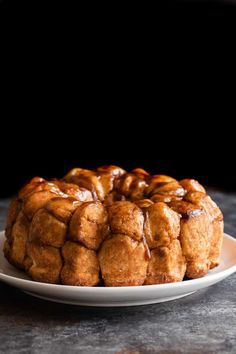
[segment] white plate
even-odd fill
[[[236,240],[230,236],[225,234],[224,237],[220,266],[210,271],[206,276],[202,278],[175,283],[142,286],[124,287],[86,287],[49,284],[31,281],[26,274],[10,265],[5,258],[2,251],[4,239],[4,232],[0,232],[0,280],[15,287],[16,287],[33,296],[52,301],[76,305],[109,307],[110,306],[130,306],[151,304],[173,300],[189,295],[198,290],[214,284],[224,279],[236,271]]]

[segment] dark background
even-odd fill
[[[235,22],[236,8],[234,2],[196,1],[170,1],[162,8],[145,12],[140,8],[139,15],[127,9],[118,16],[119,9],[109,17],[77,11],[78,17],[73,19],[73,10],[67,11],[62,7],[62,15],[56,16],[46,5],[39,10],[47,10],[48,19],[36,18],[35,12],[24,21],[18,14],[19,26],[14,23],[12,15],[22,7],[7,6],[5,1],[1,3],[1,21],[3,28],[1,118],[1,172],[0,197],[11,196],[24,183],[36,174],[47,178],[63,176],[69,169],[75,166],[90,168],[105,164],[116,164],[128,169],[140,166],[153,173],[169,174],[178,178],[193,177],[210,186],[228,190],[236,190],[235,179],[235,131],[234,127],[235,111]]]

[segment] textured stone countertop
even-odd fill
[[[184,353],[192,354],[197,353],[236,353],[236,273],[222,282],[184,298],[166,303],[136,307],[122,308],[90,308],[53,303],[31,297],[17,290],[0,282],[0,353],[40,353],[44,354],[61,353],[122,353],[126,354],[153,353],[171,354]],[[236,194],[211,191],[211,194],[223,210],[225,217],[225,232],[236,236]],[[8,200],[0,200],[0,229],[3,229],[4,221]]]

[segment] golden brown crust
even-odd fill
[[[146,179],[146,174],[136,173],[127,173],[123,175],[118,179],[117,179],[114,185],[116,190],[121,194],[133,201],[143,199],[146,193],[146,190],[148,186]]]
[[[31,242],[27,242],[26,253],[26,257],[24,263],[25,268],[30,277],[35,281],[53,283],[60,283],[60,276],[62,265],[62,261],[60,251],[59,249],[54,247],[36,244]]]
[[[168,195],[156,193],[151,197],[151,199],[154,203],[159,202],[169,203],[171,202],[178,201],[182,200],[182,197],[180,197],[173,195]]]
[[[223,241],[224,225],[224,224],[223,220],[214,220],[213,223],[213,234],[211,242],[209,257],[210,265],[210,269],[212,269],[219,265],[220,263],[220,258]]]
[[[64,261],[64,265],[61,272],[61,280],[63,284],[70,285],[93,286],[97,285],[100,281],[99,274],[100,269],[97,257],[96,252],[74,242],[67,241],[62,248],[62,254]]]
[[[134,241],[133,239],[125,235],[117,234],[112,237],[104,241],[98,255],[103,279],[106,286],[133,286],[142,285],[145,280],[148,262],[146,255],[146,250],[144,244],[141,242]]]
[[[208,213],[209,217],[213,220],[218,220],[222,221],[223,219],[223,215],[222,213],[214,201],[209,196],[204,193],[196,191],[191,191],[186,194],[184,198],[187,201],[203,209]]]
[[[153,188],[152,193],[151,191],[150,196],[154,196],[156,194],[167,196],[179,197],[180,198],[184,196],[185,192],[184,188],[176,181],[170,181],[172,182],[165,183],[165,182],[157,184],[155,188]]]
[[[93,199],[98,199],[103,202],[108,192],[109,193],[113,186],[112,182],[114,178],[114,176],[113,176],[108,173],[102,172],[103,171],[97,173],[96,171],[78,169],[74,169],[68,173],[64,178],[65,181],[71,183],[78,185],[78,186],[88,190],[92,193]],[[103,178],[101,178],[101,175],[103,175]]]
[[[5,255],[9,262],[16,266],[20,268],[24,268],[24,260],[26,252],[26,243],[27,241],[30,224],[28,220],[22,211],[20,211],[14,224],[12,228],[11,235],[9,239],[5,241],[4,252]]]
[[[61,181],[54,181],[54,184],[58,186],[61,191],[66,194],[66,196],[70,197],[82,202],[91,201],[93,201],[93,199],[92,195],[90,191],[84,188],[77,186],[76,184],[68,183],[65,182],[60,180]]]
[[[147,275],[145,282],[146,285],[155,284],[167,283],[172,282],[178,282],[183,280],[186,270],[186,263],[185,258],[182,253],[180,242],[178,240],[174,240],[166,247],[161,246],[151,251],[151,258],[148,266]]]
[[[174,182],[178,182],[175,179],[169,176],[163,175],[154,175],[153,177],[152,175],[149,181],[149,184],[146,192],[147,194],[147,196],[152,196],[154,194],[153,191],[156,188],[160,185],[167,183]]]
[[[171,208],[177,212],[182,216],[180,223],[181,227],[180,235],[179,239],[181,244],[183,254],[186,258],[187,264],[186,276],[190,278],[196,278],[201,277],[205,275],[209,269],[210,265],[209,258],[209,253],[211,240],[212,230],[212,226],[208,216],[204,209],[200,207],[193,204],[182,201],[180,202],[174,202],[169,204]]]
[[[39,178],[40,177],[34,177],[31,181],[23,186],[18,193],[18,196],[19,200],[23,200],[34,191],[38,191],[42,190],[42,188],[44,180]]]
[[[171,202],[168,204],[171,208],[182,216],[182,219],[189,219],[192,217],[194,217],[200,215],[204,212],[202,208],[194,205],[185,201],[173,201],[175,202]]]
[[[148,199],[143,199],[135,201],[134,202],[140,209],[145,210],[150,206],[153,204],[154,204],[152,200]]]
[[[160,202],[150,205],[146,211],[145,215],[144,232],[147,243],[150,250],[162,246],[168,246],[171,242],[173,240],[178,238],[180,233],[180,215],[167,206],[165,203]]]
[[[210,268],[213,268],[219,265],[219,262],[222,245],[223,239],[223,215],[222,213],[214,201],[209,196],[204,193],[192,191],[186,194],[185,199],[196,205],[197,205],[204,209],[207,214],[212,225],[212,235],[210,236],[211,240],[210,245],[209,256]]]
[[[42,191],[49,191],[52,193],[63,196],[64,195],[62,191],[55,185],[55,183],[42,180],[38,177],[35,178],[37,179],[34,178],[19,191],[18,196],[19,200],[22,201],[23,201],[33,193],[39,192]]]
[[[206,191],[204,187],[197,181],[193,179],[184,179],[179,182],[182,187],[188,192],[192,192],[190,191],[196,192],[194,191],[199,192],[206,193]]]
[[[41,208],[49,201],[57,195],[49,191],[38,191],[40,192],[32,193],[23,203],[23,207],[22,205],[23,211],[29,220],[31,220],[36,212]]]
[[[80,242],[85,246],[90,249],[97,250],[104,239],[107,237],[109,229],[108,226],[108,215],[106,210],[104,206],[99,202],[88,202],[82,204],[78,206],[71,219],[69,231],[71,240]]]
[[[135,240],[140,241],[143,236],[143,231],[144,217],[142,212],[140,208],[135,204],[128,201],[118,201],[109,207],[108,211],[110,227],[112,233],[124,234],[129,236]]]
[[[46,210],[59,220],[65,223],[68,223],[71,218],[73,213],[77,207],[81,204],[81,202],[73,198],[66,198],[57,197],[50,199],[45,206]]]
[[[32,220],[29,232],[29,241],[35,243],[35,244],[52,246],[58,248],[62,247],[65,241],[67,230],[67,226],[52,215],[45,209],[39,209],[35,214]]]

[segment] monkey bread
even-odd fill
[[[223,236],[223,216],[219,208],[206,192],[203,186],[193,179],[186,179],[179,181],[171,177],[162,175],[151,175],[141,168],[128,172],[117,166],[103,166],[93,170],[74,168],[62,179],[47,181],[42,178],[36,177],[23,187],[12,200],[8,211],[5,234],[4,255],[11,264],[23,270],[35,281],[78,286],[139,286],[183,281],[184,277],[192,279],[204,276],[208,270],[217,266],[219,262]]]

